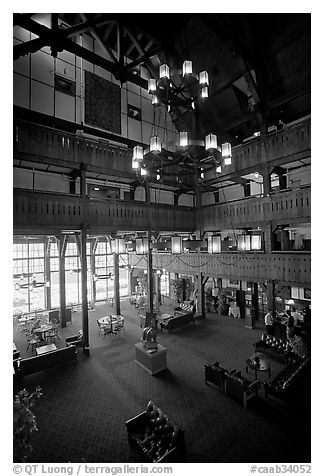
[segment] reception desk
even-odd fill
[[[153,352],[144,348],[142,342],[135,344],[135,362],[150,374],[154,375],[166,369],[167,369],[167,349],[159,344],[157,350]]]

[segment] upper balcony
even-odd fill
[[[78,230],[82,227],[94,233],[104,233],[118,231],[177,231],[194,232],[194,215],[191,208],[180,206],[176,207],[164,204],[148,204],[144,202],[136,202],[117,200],[95,200],[81,197],[77,195],[58,194],[46,192],[40,192],[22,189],[14,189],[13,204],[13,223],[14,233],[58,233],[64,230]]]
[[[304,186],[299,189],[294,189],[273,193],[268,196],[262,197],[250,197],[232,202],[210,205],[203,208],[203,219],[204,229],[207,231],[219,230],[230,227],[249,227],[257,225],[261,225],[266,222],[275,222],[276,224],[287,223],[292,223],[302,221],[309,221],[311,214],[311,186]]]
[[[61,165],[67,167],[77,168],[81,162],[91,168],[99,170],[122,172],[128,176],[133,177],[131,166],[131,154],[129,149],[112,145],[106,141],[89,139],[73,134],[33,124],[20,120],[16,120],[14,135],[14,157],[26,160],[41,161],[51,164],[54,160],[56,165]],[[227,166],[226,176],[240,171],[246,173],[274,163],[278,164],[305,158],[310,156],[311,140],[311,122],[309,116],[295,124],[287,126],[283,130],[265,137],[257,137],[249,142],[233,147],[232,165]]]

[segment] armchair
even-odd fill
[[[184,431],[174,422],[158,407],[151,401],[149,401],[146,410],[126,422],[129,443],[137,448],[145,461],[154,462],[183,462],[185,454],[184,435]]]
[[[254,396],[258,396],[258,390],[260,387],[260,383],[256,380],[251,382],[242,377],[239,371],[233,374],[229,373],[225,373],[225,394],[242,402],[245,409],[247,406],[247,402]]]
[[[224,368],[220,367],[218,362],[213,363],[215,364],[204,363],[205,369],[205,382],[206,384],[211,383],[221,388],[224,393],[225,375],[226,371]]]

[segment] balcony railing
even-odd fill
[[[306,186],[299,189],[286,190],[278,193],[274,193],[269,196],[263,197],[251,197],[232,202],[210,205],[203,208],[203,222],[205,230],[219,230],[230,227],[236,227],[241,226],[245,227],[252,226],[256,224],[260,225],[264,222],[274,221],[278,223],[283,222],[302,219],[306,221],[310,221],[311,211],[311,186]]]
[[[47,160],[63,161],[70,164],[83,162],[85,164],[108,169],[114,169],[131,173],[131,164],[130,151],[124,148],[115,146],[101,140],[93,140],[72,134],[18,120],[15,120],[14,153],[18,155],[42,157]],[[255,138],[251,142],[233,147],[232,151],[233,155],[232,165],[227,166],[227,174],[251,168],[256,171],[260,165],[264,166],[268,162],[272,162],[279,159],[295,160],[310,157],[311,139],[311,121],[308,117],[303,120],[265,138]]]
[[[164,268],[169,272],[173,272],[191,275],[195,275],[201,272],[205,277],[209,276],[236,279],[238,278],[249,281],[259,281],[273,280],[297,284],[301,286],[309,285],[311,281],[311,257],[310,253],[276,253],[274,252],[267,254],[261,252],[255,253],[223,253],[215,255],[210,255],[198,252],[196,253],[186,253],[179,256],[168,254],[153,254],[153,265],[159,268]],[[138,267],[146,267],[146,261],[138,263],[138,256],[132,255],[130,263],[136,262]]]
[[[148,204],[144,202],[136,202],[112,200],[95,200],[74,195],[59,194],[21,189],[14,189],[13,210],[13,223],[15,231],[23,230],[27,231],[37,230],[45,233],[51,230],[57,232],[63,229],[79,229],[83,226],[88,230],[101,232],[116,231],[139,231],[143,230],[162,231],[194,231],[194,215],[191,208],[180,206],[176,207],[164,204]]]

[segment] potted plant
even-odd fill
[[[29,393],[26,389],[21,390],[14,398],[13,405],[13,462],[26,462],[32,451],[32,447],[31,442],[33,433],[38,430],[35,414],[31,410],[35,404],[35,400],[41,397],[42,393],[40,387],[37,387],[34,392]]]

